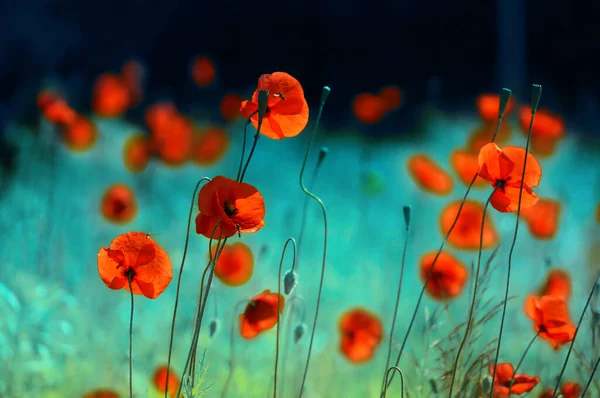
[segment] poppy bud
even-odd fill
[[[317,164],[317,167],[319,167],[328,153],[328,151],[329,151],[327,147],[321,147],[319,153]]]
[[[486,394],[490,391],[491,387],[491,379],[490,377],[486,377],[482,379],[481,382],[482,391]]]
[[[307,329],[306,325],[303,323],[301,323],[297,325],[294,330],[294,343],[298,343],[306,331]]]
[[[212,319],[209,325],[209,337],[212,338],[217,334],[220,328],[220,323],[218,319]]]
[[[294,271],[290,270],[288,271],[287,271],[284,277],[284,291],[286,295],[290,294],[297,284],[297,275]]]
[[[535,83],[532,87],[532,99],[531,103],[532,113],[534,113],[537,109],[538,108],[541,95],[542,91],[542,86]]]
[[[499,109],[499,114],[502,118],[506,109],[512,93],[510,89],[506,88],[503,88],[500,94]]]
[[[269,91],[267,90],[259,90],[258,97],[258,125],[260,126],[265,115],[267,108]]]
[[[321,101],[321,103],[324,103],[326,101],[331,90],[330,87],[326,86],[324,86],[322,90]]]
[[[410,225],[411,217],[411,207],[409,206],[403,206],[403,214],[406,228],[408,229]]]

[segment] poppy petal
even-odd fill
[[[504,190],[504,195],[511,203],[506,207],[508,212],[513,212],[518,210],[519,196],[520,186],[507,185]],[[527,209],[532,207],[539,201],[539,197],[535,193],[528,185],[524,185],[521,197],[521,209]]]
[[[134,267],[136,267],[147,264],[153,260],[154,260],[155,256],[155,246],[151,244],[147,244],[147,245],[142,246],[138,254],[138,256],[136,264]]]
[[[479,169],[479,176],[491,182],[495,182],[497,180],[505,180],[511,173],[515,167],[515,163],[503,153],[503,151],[494,143],[487,143],[481,150],[478,157]]]
[[[522,176],[526,150],[524,148],[515,146],[507,146],[502,148],[502,152],[513,162],[514,167],[510,173],[510,179],[512,184],[520,183]],[[539,184],[542,174],[542,169],[539,163],[529,151],[527,154],[527,163],[524,178],[523,177],[524,184],[532,188],[537,186]]]

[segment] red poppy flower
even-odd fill
[[[479,154],[479,169],[478,173],[480,177],[490,182],[495,189],[491,199],[492,206],[500,212],[511,212],[517,210],[524,162],[526,152],[524,148],[508,146],[501,149],[494,143],[489,143],[482,148]],[[527,163],[527,168],[524,175],[521,205],[521,209],[530,208],[538,202],[538,198],[532,189],[538,185],[542,174],[542,170],[540,165],[532,154],[528,152]]]
[[[361,122],[367,124],[372,124],[380,122],[383,118],[388,110],[389,106],[384,99],[377,95],[370,93],[361,93],[356,95],[353,101],[352,107],[354,116]]]
[[[250,184],[242,183],[222,176],[218,176],[201,188],[198,197],[198,205],[200,212],[196,218],[196,232],[206,237],[216,239],[230,237],[238,233],[254,233],[261,229],[265,224],[263,220],[265,214],[264,199],[258,190]]]
[[[562,387],[558,396],[562,398],[581,398],[582,389],[580,385],[574,382],[567,382],[562,385]],[[554,388],[549,388],[540,394],[537,398],[553,398]]]
[[[160,393],[164,393],[166,391],[167,381],[167,372],[168,368],[167,365],[161,365],[156,369],[152,378],[154,386]],[[169,383],[168,384],[169,390],[168,395],[172,397],[176,396],[179,386],[180,382],[179,378],[175,372],[171,368],[168,373],[169,374],[168,379]]]
[[[224,120],[229,122],[233,121],[242,116],[240,109],[241,104],[243,99],[240,95],[236,94],[226,94],[222,99],[220,103],[220,112]]]
[[[497,122],[487,122],[474,129],[469,137],[467,147],[472,153],[479,154],[480,150],[487,144],[491,142],[496,130]],[[502,123],[496,136],[495,142],[498,144],[506,143],[512,135],[512,130],[510,124],[506,123]]]
[[[281,295],[273,293],[268,289],[253,297],[247,305],[244,312],[239,315],[240,327],[240,332],[241,336],[247,339],[256,338],[259,334],[272,328],[277,324],[277,310],[279,306],[279,313],[283,312],[285,302],[285,298]]]
[[[108,117],[114,117],[122,115],[130,106],[132,102],[131,93],[124,80],[119,76],[107,73],[99,76],[94,85],[92,96],[92,108],[97,115]]]
[[[494,94],[488,93],[479,95],[476,100],[476,106],[479,113],[481,117],[484,121],[491,122],[496,121],[499,116],[500,94]],[[508,102],[505,111],[504,116],[510,114],[514,106],[514,99],[515,98],[511,97]]]
[[[77,152],[82,152],[88,150],[95,144],[97,137],[97,132],[94,123],[89,119],[80,115],[76,115],[69,123],[64,126],[62,133],[62,139],[70,150]]]
[[[200,56],[195,58],[192,62],[191,71],[194,82],[200,87],[204,87],[208,86],[213,83],[216,76],[216,68],[214,63],[209,57],[205,56]]]
[[[378,97],[384,102],[386,112],[387,112],[399,109],[402,104],[403,97],[401,89],[396,85],[388,85],[381,88],[378,93]]]
[[[121,184],[114,184],[106,190],[101,202],[101,211],[103,216],[108,220],[115,223],[126,223],[132,220],[137,215],[137,203],[135,195],[131,189],[127,185]]]
[[[119,236],[112,241],[109,248],[101,248],[98,254],[98,270],[101,278],[108,287],[116,290],[124,288],[129,291],[128,277],[131,278],[131,286],[134,294],[141,294],[150,299],[155,299],[165,290],[172,278],[172,266],[168,255],[148,234],[141,232],[129,232]]]
[[[549,199],[540,199],[536,205],[526,209],[522,209],[521,216],[527,223],[530,233],[535,237],[539,239],[550,239],[554,237],[558,229],[558,222],[561,212],[561,203],[555,200]]]
[[[123,157],[124,163],[127,169],[135,173],[143,171],[146,167],[150,159],[149,142],[148,138],[144,135],[140,134],[134,134],[125,142]]]
[[[472,200],[466,200],[463,205],[462,209],[454,228],[448,238],[449,244],[456,248],[466,250],[478,250],[482,223],[484,206],[479,202]],[[445,234],[449,231],[456,218],[461,201],[453,201],[443,209],[440,218],[441,233]],[[487,249],[497,245],[499,240],[498,235],[490,217],[486,214],[483,232],[482,249]]]
[[[556,296],[545,295],[538,299],[535,295],[529,295],[525,302],[524,310],[527,316],[534,321],[534,330],[538,333],[541,338],[549,342],[556,351],[560,346],[572,341],[576,329],[569,318],[567,306],[564,298]]]
[[[221,252],[215,266],[215,276],[224,284],[228,286],[239,286],[245,284],[252,277],[254,266],[254,259],[252,251],[248,246],[241,242],[237,242],[230,245],[226,245]],[[213,251],[213,256],[215,255],[216,247]]]
[[[494,381],[494,389],[496,397],[505,397],[507,398],[512,394],[520,395],[530,391],[539,383],[540,379],[539,377],[530,376],[525,374],[514,374],[514,369],[512,364],[508,363],[498,363],[496,371],[496,375]],[[489,370],[490,375],[493,375],[494,369],[494,365],[490,363]]]
[[[408,162],[408,169],[416,184],[426,191],[440,195],[447,195],[452,192],[454,185],[453,181],[449,173],[447,172],[432,159],[428,155],[422,154],[418,154],[411,157]]]
[[[343,314],[339,323],[339,328],[341,335],[340,351],[350,361],[354,363],[362,363],[368,361],[373,357],[375,350],[380,343],[383,337],[383,327],[379,318],[365,309],[358,308],[354,308]]]
[[[465,266],[453,256],[446,252],[441,252],[436,262],[426,286],[427,293],[433,298],[440,300],[445,300],[455,298],[461,294],[468,278],[468,272]],[[432,252],[424,255],[421,259],[419,275],[422,281],[426,279],[436,254],[436,252]]]
[[[283,72],[275,72],[272,74],[265,74],[260,77],[258,81],[258,87],[255,91],[250,101],[242,101],[240,109],[243,115],[247,118],[258,110],[258,95],[260,90],[268,90],[269,94],[267,104],[267,109],[263,121],[260,133],[272,139],[282,139],[296,136],[301,133],[308,123],[309,111],[308,105],[301,85],[295,78],[288,74]],[[254,127],[258,129],[258,115],[257,113],[252,116],[251,121]]]
[[[570,298],[572,289],[571,278],[568,272],[562,269],[557,268],[549,271],[545,281],[541,288],[539,292],[540,297],[545,295],[554,296],[562,298],[566,301]]]
[[[40,92],[37,98],[37,104],[40,111],[50,123],[61,125],[68,125],[76,118],[77,114],[68,104],[65,100],[52,90],[45,90]]]
[[[226,153],[229,146],[229,137],[227,133],[223,128],[212,126],[202,130],[196,135],[191,153],[192,160],[199,165],[206,166],[213,165],[223,158]]]
[[[468,186],[479,169],[478,156],[465,150],[458,149],[452,152],[450,160],[452,166],[463,183]],[[487,185],[487,182],[480,177],[477,177],[472,187],[482,187]]]

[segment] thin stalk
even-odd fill
[[[483,237],[486,213],[493,195],[496,191],[496,187],[489,196],[485,204],[483,211],[480,231],[480,235],[478,253],[478,257],[475,275],[474,276],[474,282],[473,295],[468,317],[465,333],[458,349],[453,367],[450,388],[449,397],[452,397],[452,393],[458,365],[460,359],[460,355],[467,341],[472,324],[476,300],[477,298],[478,282],[480,270],[482,253]]]
[[[133,276],[133,272],[128,275],[128,283],[130,292],[131,302],[131,308],[129,330],[129,386],[130,398],[133,398],[132,365],[133,359],[132,355],[133,339],[133,325],[134,303],[134,296],[131,284]]]
[[[514,370],[513,377],[514,380],[514,375],[516,375],[525,358],[526,355],[529,350],[534,342],[537,338],[539,336],[540,332],[537,332],[527,346],[517,365]]]
[[[286,250],[289,243],[292,243],[294,252],[293,255],[293,262],[292,269],[294,268],[296,261],[297,246],[296,242],[294,238],[288,238],[285,243],[283,248],[278,270],[278,302],[277,319],[276,342],[276,351],[274,369],[274,384],[273,397],[276,398],[277,392],[277,378],[278,366],[279,352],[280,330],[280,318],[281,302],[280,304],[281,296],[281,277],[283,262]]]
[[[401,398],[405,397],[404,396],[404,379],[403,374],[400,368],[396,366],[393,366],[386,370],[385,379],[383,393],[383,398],[386,398],[387,394],[387,388],[389,376],[392,371],[396,371],[400,374],[401,386]]]
[[[266,111],[268,108],[268,98],[269,92],[266,90],[259,90],[258,97],[258,110],[256,111],[258,118],[258,123],[257,130],[254,137],[254,141],[249,155],[245,165],[241,174],[237,182],[242,182],[244,178],[246,171],[251,160],[257,144]]]
[[[599,356],[595,363],[595,364],[589,378],[583,391],[581,395],[581,397],[585,397],[585,395],[589,388],[593,380],[594,376],[595,373],[600,364],[600,356]]]
[[[246,144],[247,140],[247,129],[249,125],[250,123],[251,125],[251,119],[257,112],[258,114],[258,110],[254,112],[248,117],[244,126],[244,130],[242,148],[240,161],[237,174],[236,181],[240,182],[240,178],[244,161]]]
[[[231,330],[230,337],[230,345],[229,368],[229,372],[226,380],[221,394],[221,398],[225,398],[230,383],[233,375],[235,361],[234,363],[234,332],[236,324],[236,316],[239,311],[240,306],[247,304],[248,300],[245,299],[240,301],[235,305],[232,320]]]
[[[321,101],[317,117],[314,131],[306,151],[299,178],[300,187],[304,193],[312,198],[320,205],[323,214],[324,228],[324,245],[320,281],[318,290],[316,307],[309,345],[307,358],[303,375],[299,396],[300,398],[303,392],[309,367],[312,349],[317,323],[323,284],[326,265],[327,243],[328,228],[327,219],[327,215],[325,206],[321,199],[309,191],[305,186],[303,180],[303,176],[305,169],[309,152],[314,142],[325,103],[330,91],[329,87],[325,86],[322,92]]]
[[[193,192],[191,202],[188,218],[184,248],[181,265],[180,266],[179,273],[177,281],[176,294],[170,333],[169,346],[167,365],[167,369],[165,389],[165,393],[164,398],[168,398],[169,377],[172,353],[173,346],[174,332],[175,325],[178,306],[182,275],[188,249],[191,221],[191,220],[196,199],[196,194],[201,184],[206,181],[211,181],[209,177],[204,177],[198,181]]]
[[[559,388],[560,382],[565,370],[577,336],[581,325],[594,293],[600,281],[597,279],[589,295],[583,310],[581,313],[574,335],[569,347],[563,366],[559,375],[556,382],[552,397],[555,398]]]
[[[532,113],[529,126],[525,150],[525,156],[519,191],[518,204],[515,229],[511,246],[509,253],[506,285],[501,318],[501,322],[498,337],[498,342],[496,350],[492,380],[494,380],[501,347],[502,337],[505,318],[509,291],[510,287],[510,280],[512,265],[512,257],[516,243],[520,220],[521,204],[525,173],[526,169],[533,124],[535,115],[540,99],[542,87],[539,85],[533,85],[532,102]],[[489,398],[493,398],[493,388],[490,392]]]

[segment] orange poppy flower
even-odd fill
[[[496,122],[499,116],[500,94],[494,94],[486,93],[478,96],[476,100],[476,106],[480,116],[484,121],[489,122]],[[511,97],[508,102],[505,110],[504,115],[505,116],[509,115],[512,110],[514,106],[514,99],[515,98]]]
[[[452,166],[462,182],[467,186],[470,184],[473,177],[477,172],[479,168],[478,160],[478,156],[465,150],[458,149],[452,152],[450,159],[450,162]],[[477,177],[472,187],[482,187],[487,185],[486,181],[479,177]]]
[[[45,118],[52,124],[67,125],[72,122],[76,118],[77,114],[68,104],[65,100],[52,90],[44,90],[38,94],[37,101],[38,108]]]
[[[550,239],[554,237],[558,229],[558,222],[561,212],[561,203],[555,200],[549,199],[540,199],[536,205],[526,209],[522,209],[521,216],[527,223],[530,233],[535,237],[539,239]]]
[[[171,119],[180,115],[178,110],[174,104],[169,102],[159,102],[147,107],[145,113],[145,121],[150,131],[155,135],[159,135],[167,129]]]
[[[402,91],[398,86],[394,85],[389,85],[381,88],[377,96],[384,102],[386,112],[399,109],[402,104]]]
[[[125,85],[128,89],[130,94],[131,105],[136,104],[140,102],[142,98],[142,86],[144,71],[144,69],[140,62],[132,60],[125,63],[122,67],[121,72],[121,76],[123,81]]]
[[[539,336],[550,343],[555,350],[573,339],[576,328],[569,319],[567,307],[565,299],[561,297],[548,295],[538,298],[534,295],[529,295],[525,301],[524,311],[527,316],[534,321],[534,331],[539,332]]]
[[[166,391],[167,383],[167,372],[168,368],[167,365],[162,365],[156,369],[152,378],[154,386],[160,393],[164,393]],[[168,373],[168,386],[169,390],[168,395],[172,397],[176,396],[179,386],[180,382],[179,378],[175,372],[171,368]]]
[[[386,104],[386,101],[377,95],[369,93],[362,93],[355,96],[352,107],[354,116],[361,122],[367,124],[372,124],[380,122],[386,114],[389,105]]]
[[[466,267],[457,259],[449,253],[445,252],[441,252],[436,262],[426,286],[426,291],[433,299],[444,300],[455,298],[461,294],[468,278],[468,272]],[[420,277],[423,282],[426,278],[437,252],[426,253],[421,259],[420,264]]]
[[[101,213],[109,221],[117,223],[126,223],[132,220],[137,215],[137,203],[135,195],[129,187],[123,184],[114,184],[108,188],[103,197],[101,203]]]
[[[410,173],[417,185],[426,191],[440,195],[447,195],[451,193],[454,187],[453,181],[449,173],[448,173],[440,166],[428,156],[424,154],[412,155],[408,162],[408,168]]]
[[[220,112],[224,120],[230,122],[242,117],[242,114],[240,110],[241,104],[243,99],[240,95],[236,94],[228,94],[223,97],[220,103]]]
[[[359,308],[354,308],[344,313],[341,318],[339,324],[339,330],[341,334],[341,339],[340,348],[341,352],[350,362],[357,363],[367,362],[373,357],[375,350],[380,343],[383,337],[383,327],[379,318],[367,310]]]
[[[70,150],[77,152],[82,152],[91,148],[95,143],[97,139],[97,131],[93,121],[83,116],[77,115],[63,128],[62,135],[62,139]]]
[[[260,77],[258,81],[258,87],[255,91],[250,101],[242,101],[240,110],[245,118],[249,118],[252,114],[258,110],[258,95],[260,90],[268,90],[269,94],[268,96],[267,107],[260,133],[272,139],[281,139],[293,137],[301,133],[308,123],[309,113],[308,105],[301,85],[295,78],[284,72],[275,72],[272,74],[265,74]],[[254,127],[258,129],[258,114],[256,113],[251,117],[251,121]]]
[[[83,398],[120,398],[119,394],[112,390],[106,389],[96,389],[84,395],[83,394]]]
[[[96,114],[105,117],[116,117],[121,115],[128,109],[131,104],[131,95],[129,89],[121,77],[108,73],[99,76],[95,82],[92,94],[92,108]]]
[[[479,154],[480,150],[491,141],[495,133],[496,126],[496,122],[488,122],[478,127],[471,132],[467,147],[472,153]],[[512,134],[512,130],[509,123],[502,123],[496,136],[495,143],[502,144],[508,141]]]
[[[186,162],[190,156],[194,135],[194,127],[191,120],[181,115],[170,117],[161,130],[152,130],[151,149],[156,152],[163,162],[171,166],[179,166]]]
[[[216,69],[214,64],[210,58],[206,56],[199,56],[194,59],[192,63],[192,77],[195,83],[200,87],[204,87],[208,86],[213,83],[216,75]]]
[[[243,313],[239,315],[240,327],[240,332],[241,336],[247,339],[251,339],[256,337],[260,334],[274,327],[277,323],[277,312],[279,307],[279,313],[283,312],[285,301],[284,296],[274,293],[267,289],[252,298],[247,305]]]
[[[532,128],[532,137],[546,138],[556,140],[564,137],[566,129],[564,121],[561,117],[544,108],[539,108],[536,112]],[[529,128],[531,116],[531,106],[525,105],[520,107],[519,116],[519,121],[523,132],[527,133]]]
[[[233,244],[225,246],[220,255],[215,266],[215,276],[225,285],[234,287],[242,285],[249,281],[253,273],[254,265],[254,258],[251,250],[245,243],[237,242]],[[215,254],[216,249],[213,249],[213,257]]]
[[[549,271],[545,280],[539,291],[539,296],[554,296],[562,298],[566,301],[570,298],[572,291],[571,277],[565,270],[556,268]]]
[[[479,176],[490,182],[495,189],[491,199],[492,207],[501,212],[511,212],[517,210],[524,161],[526,152],[524,148],[512,146],[508,146],[501,149],[494,143],[489,143],[481,149],[479,156]],[[538,185],[542,174],[542,170],[540,165],[532,154],[527,153],[527,168],[524,175],[521,205],[521,209],[527,209],[533,206],[538,202],[538,198],[532,189]]]
[[[229,146],[229,137],[227,133],[223,128],[217,127],[209,127],[200,131],[195,138],[193,147],[191,151],[191,157],[194,162],[202,166],[209,166],[214,164],[223,158],[226,153]]]
[[[448,238],[448,243],[454,247],[459,249],[470,250],[479,250],[481,228],[484,206],[479,202],[472,200],[466,200],[464,204],[455,226]],[[453,201],[442,210],[440,221],[441,232],[445,235],[451,227],[456,217],[461,201]],[[499,240],[498,235],[490,217],[486,214],[483,233],[483,238],[481,244],[483,249],[487,249],[496,246]]]
[[[150,156],[149,145],[149,141],[145,135],[139,134],[133,134],[126,142],[124,148],[124,156],[123,154],[124,163],[128,170],[135,173],[143,171],[146,167],[149,161]]]
[[[580,398],[581,396],[582,390],[581,386],[577,383],[573,382],[567,382],[562,385],[562,387],[558,396],[565,398]],[[537,398],[553,398],[554,389],[550,388],[541,393]]]
[[[131,286],[134,294],[143,295],[148,298],[155,299],[165,290],[172,278],[172,266],[168,255],[148,234],[141,232],[129,232],[119,236],[112,241],[109,248],[101,248],[98,254],[98,271],[103,282],[111,289],[117,290],[124,288],[129,291],[128,278],[132,277]]]
[[[209,238],[214,234],[215,239],[230,237],[238,233],[254,233],[261,229],[265,224],[263,220],[265,214],[264,199],[258,190],[250,184],[242,183],[222,176],[218,176],[202,187],[198,196],[198,205],[200,212],[195,221],[197,233]]]
[[[540,378],[523,374],[514,374],[514,368],[512,364],[508,363],[500,363],[497,365],[496,374],[493,385],[496,398],[497,397],[504,397],[508,398],[511,394],[520,395],[530,391],[539,383]],[[494,364],[489,364],[489,372],[492,376],[494,372]]]

